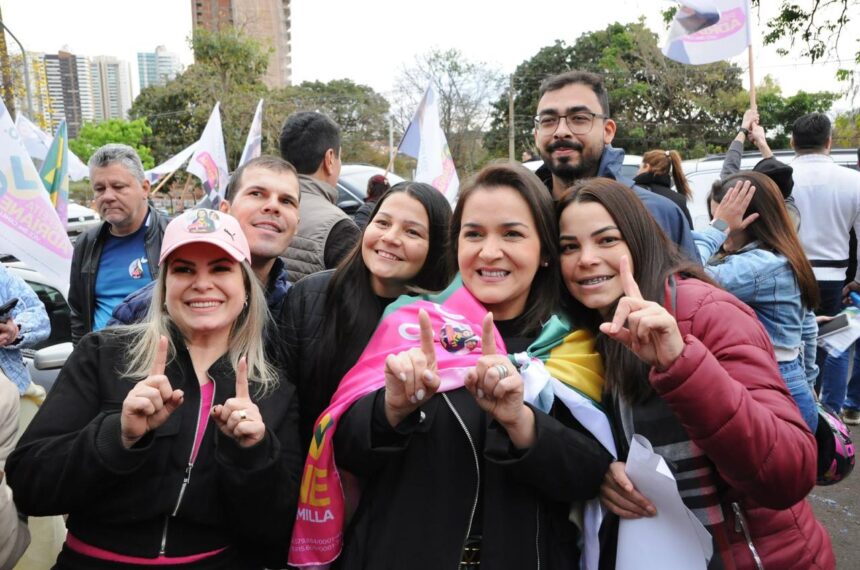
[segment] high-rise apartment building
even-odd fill
[[[258,40],[265,46],[272,48],[264,81],[269,87],[280,87],[289,85],[291,81],[291,23],[290,0],[191,0],[194,27],[201,27],[211,30],[216,30],[224,26],[234,26],[245,34]]]
[[[109,56],[89,58],[73,54],[68,51],[61,51],[56,54],[46,54],[30,52],[26,53],[33,110],[31,118],[51,132],[55,132],[62,120],[66,120],[70,139],[77,137],[84,122],[98,122],[114,118],[125,118],[132,102],[129,64]],[[26,91],[22,89],[22,93],[18,94],[16,105],[18,109],[27,110]]]
[[[90,74],[94,98],[94,118],[95,122],[111,119],[125,119],[132,102],[129,64],[110,56],[98,56],[91,59]]]
[[[153,85],[164,85],[169,81],[177,76],[181,70],[181,66],[178,54],[167,51],[164,46],[157,46],[154,52],[138,52],[137,56],[140,90]]]

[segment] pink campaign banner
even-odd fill
[[[743,7],[736,7],[734,9],[721,13],[719,21],[713,25],[683,38],[684,43],[707,42],[717,41],[728,37],[741,31],[745,31],[747,26],[747,14]]]
[[[342,380],[329,406],[316,422],[302,477],[297,516],[289,552],[289,564],[300,567],[324,566],[334,561],[341,552],[347,503],[356,504],[357,497],[348,479],[342,479],[336,466],[332,442],[339,418],[360,398],[384,386],[384,363],[387,356],[418,346],[420,342],[418,319],[419,308],[427,311],[433,328],[438,372],[441,382],[439,393],[462,387],[466,371],[474,366],[482,354],[481,341],[481,322],[488,311],[456,280],[446,291],[428,300],[413,298],[391,307],[383,319],[357,363]],[[506,349],[499,333],[495,330],[495,341],[498,352],[505,355]],[[349,487],[349,496],[345,496],[343,487]]]
[[[50,279],[64,292],[68,290],[72,246],[39,175],[5,106],[0,100],[0,229],[3,233],[3,240],[0,246],[0,252],[13,255]]]

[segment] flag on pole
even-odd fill
[[[663,52],[665,56],[681,63],[694,65],[705,64],[728,59],[741,53],[751,43],[748,0],[682,0],[673,21]]]
[[[15,121],[15,125],[24,143],[25,147],[31,158],[35,160],[44,161],[50,147],[53,142],[53,137],[43,131],[34,123],[22,114],[18,113]],[[89,177],[89,168],[70,150],[68,150],[68,171],[70,179],[74,181],[78,181]]]
[[[64,228],[67,228],[68,217],[67,213],[68,207],[69,182],[68,169],[69,155],[67,143],[68,139],[66,121],[62,120],[56,135],[39,172],[40,177],[58,217]]]
[[[257,106],[246,141],[241,158],[237,167],[240,167],[249,161],[261,155],[262,127],[263,99],[260,99]]]
[[[196,176],[201,180],[205,194],[198,207],[217,209],[219,203],[223,199],[229,176],[220,115],[220,101],[215,106],[206,125],[186,171]]]
[[[197,148],[199,142],[196,141],[166,161],[146,171],[145,174],[150,183],[154,183],[163,176],[172,172],[179,168],[188,161]]]
[[[5,105],[0,100],[0,231],[4,237],[3,249],[45,276],[66,295],[69,286],[72,246],[64,228],[55,212],[48,194]]]
[[[456,203],[459,187],[459,180],[444,132],[441,128],[438,97],[432,82],[428,87],[398,147],[398,152],[416,158],[418,162],[414,181],[429,183],[443,193],[452,205]]]

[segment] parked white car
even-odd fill
[[[85,232],[91,228],[100,224],[101,220],[97,212],[91,209],[75,203],[69,203],[67,209],[67,233],[73,241],[79,235]]]
[[[720,154],[699,159],[683,161],[683,169],[693,194],[693,200],[687,205],[693,219],[694,229],[701,230],[710,223],[707,205],[707,197],[710,193],[713,183],[718,180],[725,156]],[[836,163],[849,168],[856,168],[857,162],[856,149],[832,149],[831,155]],[[744,153],[741,163],[741,170],[751,170],[762,158],[758,151]],[[774,151],[774,157],[790,166],[795,157],[793,150]]]

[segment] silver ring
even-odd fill
[[[497,364],[493,366],[497,371],[499,375],[500,380],[505,378],[509,375],[509,371],[507,367],[503,364]]]
[[[239,410],[238,413],[240,421],[247,420],[248,418],[246,412],[246,410],[242,409],[243,410]]]

